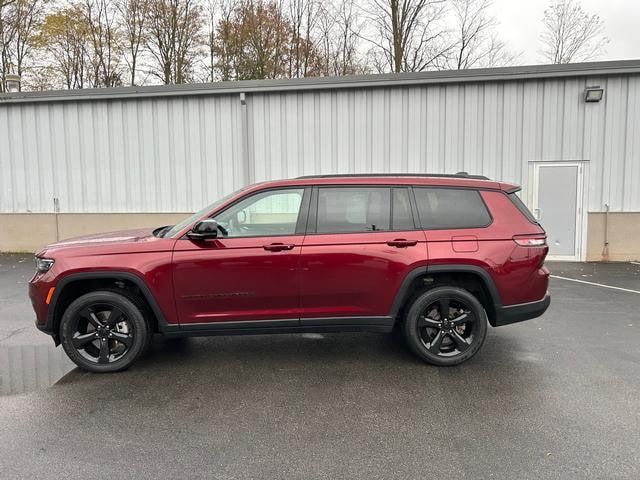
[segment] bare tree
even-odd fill
[[[129,82],[132,86],[136,84],[136,77],[140,55],[144,46],[147,12],[149,8],[149,0],[119,0],[116,4],[119,14],[120,29],[123,33],[126,52],[125,59],[128,66],[129,74]]]
[[[316,54],[316,49],[311,38],[311,34],[316,22],[317,14],[321,3],[314,0],[289,0],[289,6],[288,19],[291,27],[290,52],[288,56],[289,63],[288,68],[288,76],[292,78],[308,76],[312,72],[318,74],[318,58]]]
[[[0,92],[6,91],[6,84],[5,77],[10,71],[11,66],[9,56],[10,45],[13,40],[14,33],[14,29],[10,27],[10,17],[14,14],[10,10],[11,5],[15,3],[16,0],[0,0]]]
[[[315,42],[319,50],[322,61],[321,75],[338,76],[364,73],[369,69],[361,55],[361,43],[363,28],[363,20],[359,17],[353,0],[339,0],[333,3],[329,2],[321,5],[316,14],[317,20]]]
[[[561,64],[594,59],[603,53],[609,41],[604,35],[604,23],[598,15],[588,13],[575,0],[556,0],[544,11],[543,24],[544,28],[541,38],[543,45],[542,53],[544,60],[556,64]]]
[[[217,22],[211,18],[210,21],[210,32],[208,38],[209,61],[211,62],[210,69],[210,76],[212,80],[217,77],[216,72],[218,72],[223,81],[231,80],[235,75],[238,70],[237,46],[238,42],[238,33],[234,25],[233,18],[235,14],[235,8],[233,4],[233,0],[221,0],[219,7],[220,18]]]
[[[335,51],[335,42],[336,38],[335,31],[337,23],[336,18],[332,11],[332,4],[321,4],[318,9],[316,25],[317,38],[316,39],[316,44],[320,52],[321,60],[321,74],[325,76],[333,76],[334,59]]]
[[[419,71],[431,68],[435,69],[445,67],[447,56],[452,47],[451,43],[447,40],[444,19],[446,11],[446,0],[370,0],[369,11],[369,19],[379,35],[378,39],[367,38],[373,45],[372,55],[374,64],[377,70],[398,72]]]
[[[166,84],[176,84],[187,83],[193,78],[196,61],[201,52],[202,38],[204,19],[202,6],[195,0],[151,0],[147,14],[146,45],[153,61],[151,73]]]
[[[451,0],[453,15],[453,24],[452,36],[456,41],[449,62],[449,67],[455,69],[464,69],[476,67],[482,67],[503,66],[513,64],[518,57],[508,50],[504,42],[499,39],[496,30],[499,22],[490,14],[489,10],[492,4],[492,0]]]
[[[89,60],[92,71],[92,82],[94,87],[114,87],[122,84],[121,58],[123,51],[116,22],[117,11],[109,0],[84,0],[82,9],[91,45]]]
[[[21,83],[22,89],[30,91],[42,91],[58,89],[62,86],[60,81],[59,74],[54,65],[49,62],[42,63],[35,63],[29,67],[29,74]]]
[[[43,0],[16,0],[13,5],[14,13],[12,19],[13,27],[13,42],[12,47],[9,52],[9,57],[15,69],[15,73],[23,79],[25,78],[25,62],[31,53],[34,45],[33,39],[43,19],[45,3]],[[22,82],[19,88],[22,89]]]
[[[207,0],[205,6],[206,28],[206,36],[207,58],[206,64],[207,72],[207,80],[211,82],[215,81],[216,77],[216,62],[215,49],[216,29],[219,18],[219,13],[224,12],[229,12],[228,1],[222,0],[222,2],[218,0]]]

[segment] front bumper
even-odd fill
[[[36,317],[35,324],[38,329],[42,332],[52,336],[55,344],[59,344],[58,332],[54,332],[51,320],[50,309],[54,307],[46,302],[46,300],[50,289],[56,285],[55,277],[45,274],[36,273],[30,281],[28,285],[28,292]]]
[[[496,313],[493,327],[497,327],[532,319],[543,315],[548,308],[551,302],[550,294],[547,292],[542,300],[528,303],[513,305],[496,307]]]

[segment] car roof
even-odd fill
[[[509,192],[520,190],[518,185],[494,181],[482,176],[459,174],[446,175],[442,174],[402,174],[355,174],[333,175],[306,176],[285,180],[280,180],[264,182],[254,185],[252,189],[260,189],[286,186],[331,185],[408,185],[453,187],[501,190]]]

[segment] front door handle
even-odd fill
[[[275,243],[271,243],[273,244],[264,245],[263,248],[268,251],[276,252],[288,250],[292,250],[293,249],[295,245],[293,244]]]
[[[385,242],[390,246],[392,246],[398,248],[405,248],[410,246],[414,246],[419,242],[416,240],[399,239],[396,239]]]

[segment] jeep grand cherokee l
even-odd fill
[[[49,245],[36,254],[36,272],[28,287],[40,329],[53,337],[80,368],[96,372],[123,370],[144,352],[154,333],[168,337],[212,335],[356,331],[379,332],[400,331],[413,352],[431,364],[446,366],[458,364],[472,357],[483,344],[489,324],[495,327],[540,316],[551,302],[547,291],[549,271],[542,265],[548,250],[545,233],[517,196],[518,186],[467,175],[330,175],[267,182],[249,186],[222,199],[176,225],[82,237]]]

